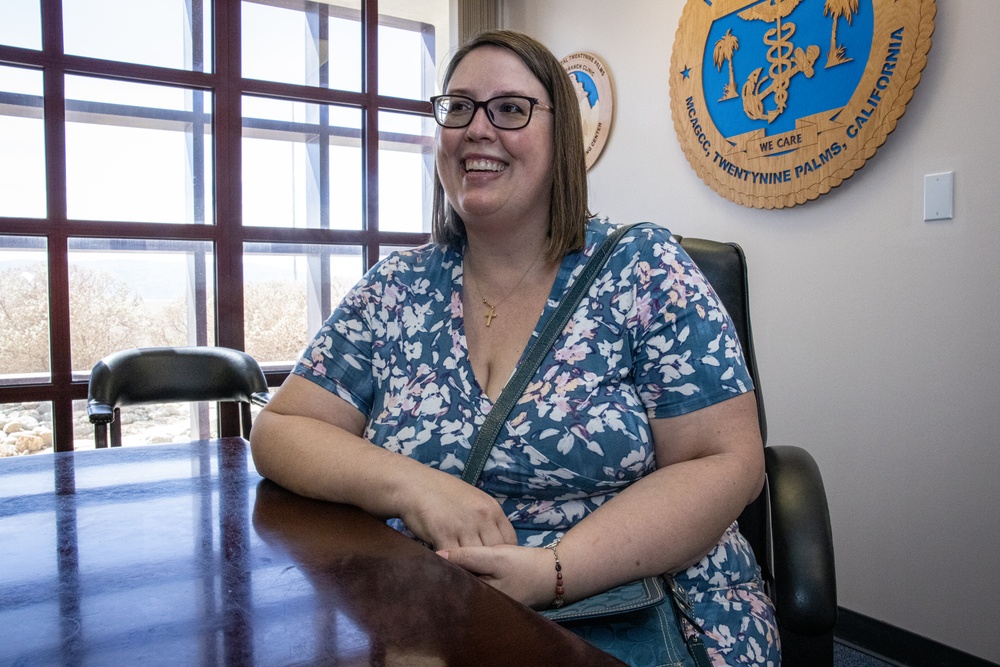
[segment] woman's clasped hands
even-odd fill
[[[516,545],[517,541],[514,529],[497,500],[481,490],[449,474],[426,467],[417,478],[410,480],[398,503],[400,517],[406,526],[415,536],[439,550],[461,547]]]
[[[540,608],[548,607],[553,598],[555,576],[553,556],[544,549],[517,546],[516,532],[495,498],[453,476],[440,474],[430,475],[410,489],[410,499],[403,502],[402,520],[413,534],[436,550],[438,554],[511,597],[529,606]],[[428,468],[428,473],[439,472]]]
[[[441,550],[437,553],[459,567],[477,575],[482,580],[509,596],[528,606],[538,609],[549,607],[554,599],[555,579],[554,559],[548,549],[524,547],[508,544],[501,544],[494,546],[464,547]]]

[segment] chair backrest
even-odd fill
[[[98,448],[107,447],[107,429],[111,424],[112,446],[121,446],[119,407],[152,403],[213,401],[241,403],[241,421],[244,438],[250,434],[250,403],[260,403],[267,394],[267,383],[259,364],[245,352],[226,347],[188,347],[137,348],[113,353],[100,360],[91,371],[88,392],[88,417],[95,426],[95,443]]]
[[[822,478],[814,459],[801,446],[779,445],[765,448],[766,485],[759,497],[745,508],[739,519],[740,530],[754,550],[765,585],[775,604],[782,647],[782,663],[788,667],[832,667],[834,660],[833,638],[837,617],[836,579],[831,525]],[[732,317],[746,360],[748,370],[755,383],[758,414],[762,438],[766,442],[766,427],[761,383],[756,363],[749,310],[747,267],[743,252],[739,245],[685,237],[681,244],[706,276]]]
[[[749,309],[747,270],[745,256],[739,245],[697,238],[681,237],[681,244],[705,275],[733,320],[744,355],[749,373],[754,381],[759,422],[762,439],[766,445],[766,422],[762,391],[754,351]],[[740,530],[750,543],[762,568],[765,580],[770,580],[770,559],[766,547],[766,525],[767,507],[766,492],[762,492],[756,500],[745,508],[739,519]]]

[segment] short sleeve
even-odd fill
[[[654,228],[637,235],[631,265],[635,295],[635,327],[633,331],[633,372],[640,397],[650,416],[658,418],[678,416],[709,406],[753,389],[734,324],[721,301],[703,274],[680,245],[666,230]]]
[[[366,415],[370,414],[374,398],[373,358],[373,336],[370,318],[374,297],[385,289],[374,268],[349,292],[306,347],[292,372],[315,383],[345,400]]]
[[[345,400],[369,417],[384,407],[386,402],[422,369],[436,366],[440,330],[448,319],[455,314],[453,281],[458,257],[448,249],[433,243],[416,248],[393,252],[375,266],[347,294],[305,349],[292,372],[321,386]]]

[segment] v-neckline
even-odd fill
[[[461,313],[448,319],[451,332],[457,332],[462,358],[456,361],[462,364],[469,378],[470,386],[479,393],[479,398],[492,408],[495,402],[488,394],[477,377],[471,362],[471,355],[466,334],[463,294],[465,286],[464,273],[464,253],[459,252],[458,257],[459,271],[455,272],[452,282],[452,301],[461,304]],[[581,259],[586,260],[582,252],[572,252],[562,258],[558,272],[547,297],[542,312],[535,324],[528,342],[521,351],[518,360],[507,379],[504,387],[520,366],[526,353],[538,336],[559,304],[559,300],[552,303],[557,294],[560,300],[565,293],[571,276]]]

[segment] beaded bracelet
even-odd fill
[[[564,591],[562,568],[556,548],[561,539],[557,539],[544,547],[551,550],[555,559],[556,581],[556,585],[555,590],[556,596],[551,605],[551,608],[557,609],[562,607],[565,603],[564,598]]]

